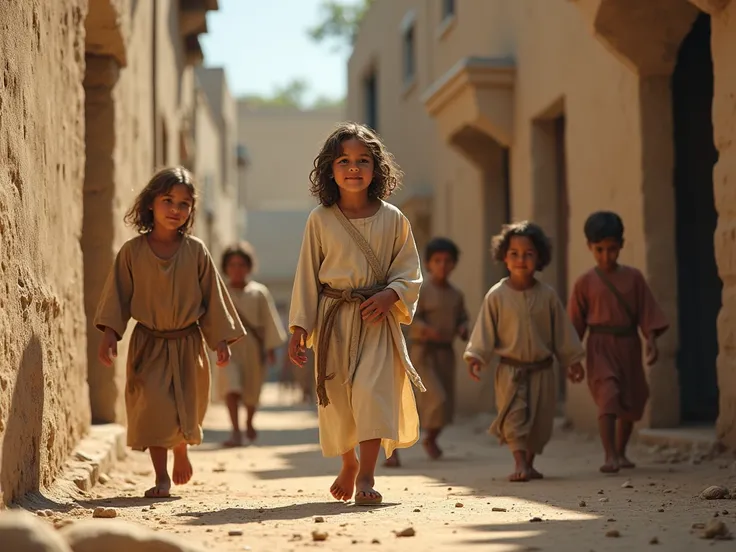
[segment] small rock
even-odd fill
[[[292,541],[301,541],[302,539],[302,535],[300,534],[293,534],[291,539],[289,540]]]
[[[106,474],[100,474],[98,478],[98,482],[103,485],[108,483],[109,482],[111,478]]]
[[[409,490],[407,486],[405,489],[404,487],[404,491],[408,491]]]
[[[586,501],[582,500],[579,502],[579,506],[582,507],[586,507],[587,505]]]
[[[606,497],[604,497],[599,499],[599,502],[604,503],[609,502],[609,499]]]
[[[314,518],[314,522],[317,523],[324,523],[325,521],[324,517],[320,516],[318,516]]]
[[[37,512],[36,510],[36,515],[39,517],[46,517],[47,515],[45,510],[38,510]]]
[[[459,502],[455,504],[455,507],[458,508],[463,508],[464,506],[464,504]]]
[[[243,535],[243,531],[241,530],[231,530],[228,532],[228,536],[241,536]]]
[[[604,491],[603,490],[599,490],[597,494],[602,495],[604,494]]]
[[[660,513],[664,513],[665,511],[665,509],[663,508],[659,508],[658,511]]]
[[[222,473],[226,471],[226,468],[222,467],[216,467],[211,470],[215,473]]]
[[[659,541],[657,537],[652,537],[649,542],[650,545],[658,545],[659,543]]]
[[[372,541],[372,544],[380,544],[380,541],[379,540],[374,538]]]
[[[723,521],[712,519],[707,524],[701,536],[704,539],[708,539],[729,540],[731,537],[730,532]]]
[[[619,531],[614,529],[606,532],[605,536],[609,538],[618,538],[621,536]]]
[[[616,519],[614,518],[608,518],[608,520],[606,521],[611,522],[616,522]]]
[[[627,481],[623,483],[621,487],[624,488],[633,488],[633,486],[631,482],[629,481]]]
[[[530,521],[532,523],[542,522],[543,520],[541,518],[537,517],[533,517]]]
[[[700,495],[701,498],[707,500],[714,500],[725,499],[729,498],[730,494],[729,490],[723,487],[714,485],[703,490]]]
[[[316,542],[319,542],[326,541],[329,535],[325,532],[319,531],[313,531],[312,534],[312,540]]]
[[[723,510],[722,513],[724,515],[729,515],[729,511],[727,510]]]
[[[507,509],[505,508],[497,507],[493,507],[492,510],[494,512],[507,512]]]
[[[421,510],[417,508],[413,510],[414,513],[418,513],[422,511]]]
[[[400,537],[414,537],[416,534],[414,528],[410,527],[398,532],[395,533],[397,538]]]
[[[447,487],[449,488],[446,490],[451,491],[454,489],[452,487]]]
[[[74,523],[74,520],[70,519],[60,519],[54,522],[54,528],[57,529],[61,529],[65,527]]]
[[[117,511],[113,508],[96,507],[93,513],[93,518],[100,518],[109,519],[117,517]]]

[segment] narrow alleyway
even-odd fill
[[[334,503],[327,491],[340,464],[336,459],[323,459],[318,449],[315,414],[310,408],[280,404],[275,386],[265,391],[266,407],[257,420],[260,430],[258,445],[225,451],[218,446],[227,436],[227,414],[221,406],[212,406],[207,423],[206,444],[192,451],[195,475],[191,485],[173,489],[178,498],[153,501],[139,498],[152,481],[148,457],[134,452],[85,498],[77,501],[81,507],[61,515],[66,518],[90,517],[89,510],[99,506],[117,508],[118,517],[182,536],[218,551],[283,551],[315,548],[325,550],[442,550],[477,549],[499,551],[544,550],[577,551],[636,550],[649,549],[654,538],[668,552],[731,548],[734,543],[703,540],[697,524],[705,524],[715,516],[736,531],[736,500],[705,501],[697,495],[713,483],[736,489],[736,464],[732,455],[700,461],[670,453],[638,449],[633,453],[641,468],[606,478],[596,472],[601,459],[596,442],[561,430],[538,465],[548,478],[539,482],[515,485],[504,480],[509,468],[509,453],[485,434],[486,420],[477,419],[456,425],[445,437],[446,458],[436,463],[426,460],[419,446],[403,454],[404,468],[392,471],[380,468],[377,483],[387,504],[371,509]],[[414,537],[399,538],[394,534],[410,527],[417,531]],[[313,531],[328,533],[325,542],[313,542]],[[52,493],[58,509],[68,511]],[[620,536],[607,537],[614,529]]]

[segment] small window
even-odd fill
[[[378,99],[377,78],[376,71],[372,70],[368,76],[364,79],[364,101],[365,123],[375,131],[378,131]]]
[[[415,59],[416,55],[415,46],[415,26],[413,22],[405,28],[403,32],[403,77],[405,84],[412,82],[415,76]]]
[[[455,13],[455,0],[442,0],[442,19],[443,21],[454,17]]]

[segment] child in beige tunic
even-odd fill
[[[174,449],[173,480],[174,484],[185,484],[191,479],[192,469],[186,446],[200,444],[202,440],[202,424],[209,400],[210,377],[209,364],[204,344],[217,351],[217,365],[225,366],[230,356],[229,345],[243,337],[244,331],[229,296],[205,245],[198,239],[189,235],[195,211],[196,192],[191,174],[185,168],[177,167],[158,172],[137,198],[125,219],[142,234],[126,242],[118,253],[101,296],[95,318],[95,326],[105,333],[99,347],[99,359],[109,367],[117,353],[117,343],[122,337],[131,318],[138,321],[131,336],[127,360],[125,396],[128,422],[127,443],[135,450],[149,449],[156,474],[156,485],[145,492],[146,497],[168,497],[171,485],[167,464],[167,450]]]
[[[267,287],[248,278],[254,268],[255,254],[250,245],[244,242],[225,250],[222,260],[222,269],[228,280],[228,289],[247,334],[245,338],[232,347],[232,358],[220,375],[220,392],[228,407],[232,425],[232,437],[223,444],[227,447],[241,446],[242,441],[239,426],[239,405],[241,400],[246,409],[246,437],[252,441],[258,436],[253,423],[268,365],[275,363],[275,349],[286,341],[286,334],[272,297]]]
[[[495,375],[495,389],[498,415],[491,428],[502,444],[508,444],[515,458],[515,469],[508,479],[512,481],[527,481],[544,477],[534,467],[535,456],[541,453],[551,437],[556,407],[557,384],[553,371],[553,357],[557,358],[561,366],[568,367],[568,376],[573,383],[582,381],[584,374],[580,361],[586,354],[559,298],[553,289],[535,278],[535,272],[547,266],[551,259],[551,245],[539,226],[527,221],[504,226],[502,233],[494,238],[493,249],[496,260],[505,263],[510,275],[499,282],[487,293],[464,355],[469,364],[471,377],[477,380],[481,367],[490,365],[493,355],[500,357]]]
[[[322,204],[311,212],[306,226],[294,284],[289,321],[292,334],[288,353],[294,363],[303,366],[306,361],[304,346],[315,348],[320,443],[324,456],[342,456],[343,467],[330,492],[338,500],[350,500],[356,487],[355,500],[357,504],[378,504],[382,495],[374,489],[374,470],[381,445],[388,458],[394,449],[412,446],[419,438],[419,423],[411,382],[425,390],[410,361],[400,324],[409,324],[413,317],[422,280],[419,258],[409,222],[397,208],[383,201],[399,183],[400,171],[378,137],[369,128],[353,123],[346,123],[339,126],[327,140],[317,159],[311,176],[313,192]],[[360,461],[356,458],[354,448],[360,445]]]

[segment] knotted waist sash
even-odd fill
[[[354,303],[360,304],[385,289],[387,285],[377,285],[372,287],[340,290],[324,285],[321,292],[323,296],[334,300],[325,313],[320,330],[318,342],[317,377],[317,385],[316,392],[320,406],[326,407],[330,403],[327,395],[325,382],[334,378],[335,373],[327,374],[327,353],[333,333],[338,311],[344,305]],[[352,332],[350,336],[349,369],[349,381],[352,381],[357,366],[358,352],[363,326],[363,321],[360,308],[354,308]]]
[[[523,381],[528,381],[530,375],[537,372],[553,368],[553,357],[551,356],[544,359],[533,362],[524,362],[507,357],[500,357],[500,364],[514,368],[513,383],[513,388],[509,395],[509,399],[502,410],[498,413],[498,427],[500,429],[514,401],[514,397],[518,392],[520,385]],[[529,394],[530,390],[527,385],[527,405],[524,424],[528,421],[529,415]]]

